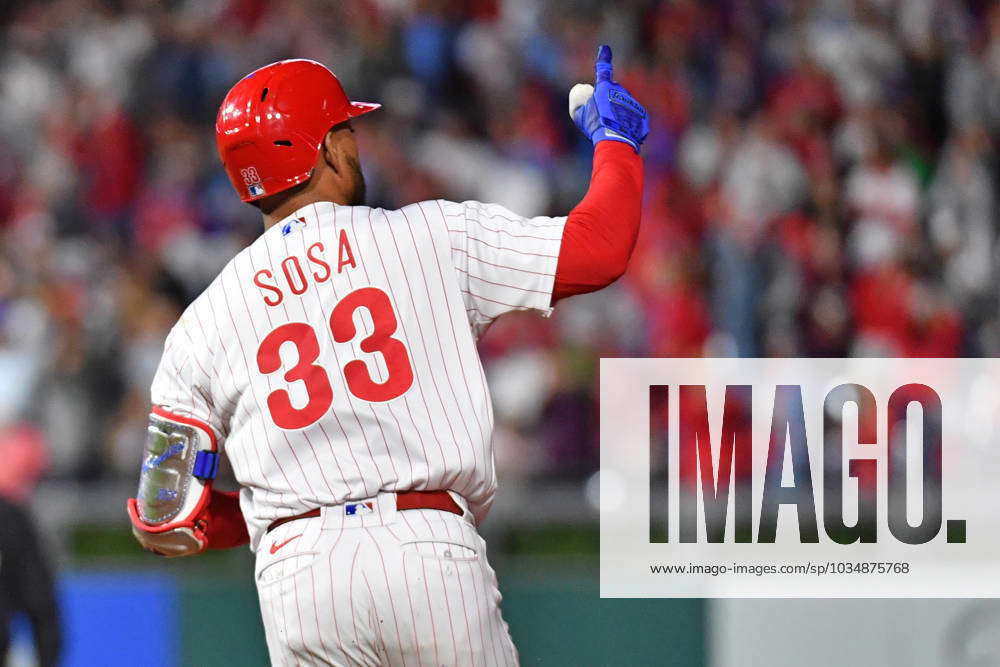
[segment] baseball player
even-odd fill
[[[349,101],[332,71],[308,59],[281,61],[251,72],[228,92],[217,115],[217,146],[227,174],[241,198],[263,213],[264,234],[236,256],[184,313],[170,333],[152,387],[152,408],[137,497],[127,503],[135,535],[143,547],[165,556],[182,556],[249,543],[256,556],[255,578],[271,662],[276,665],[514,665],[519,660],[500,610],[500,595],[477,526],[487,514],[495,491],[491,401],[475,342],[496,317],[513,310],[549,311],[558,299],[603,288],[624,273],[638,232],[643,175],[639,149],[648,131],[647,113],[613,77],[611,49],[598,49],[595,85],[579,84],[570,92],[570,115],[595,146],[592,180],[587,195],[568,217],[522,217],[500,206],[475,202],[424,201],[394,211],[364,206],[364,183],[351,122],[380,105]],[[236,494],[211,489],[223,449],[242,489]]]

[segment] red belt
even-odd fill
[[[445,511],[460,515],[464,514],[462,509],[447,491],[440,490],[436,491],[408,491],[396,493],[396,507],[397,511],[417,509],[432,509]],[[321,513],[321,508],[315,508],[300,514],[275,520],[267,527],[266,532],[270,532],[279,526],[288,522],[300,519],[318,517]]]

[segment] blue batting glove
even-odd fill
[[[612,52],[609,46],[601,45],[598,50],[595,66],[595,85],[576,84],[570,92],[569,101],[570,115],[578,128],[596,144],[603,140],[613,140],[629,144],[637,151],[649,132],[648,115],[644,107],[623,87],[613,80]]]

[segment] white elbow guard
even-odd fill
[[[145,452],[141,471],[137,498],[128,500],[129,515],[136,527],[150,533],[159,533],[193,526],[209,499],[212,482],[216,476],[219,460],[216,437],[209,426],[197,420],[171,413],[159,407],[154,407],[149,419]]]

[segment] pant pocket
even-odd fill
[[[299,552],[271,561],[262,568],[257,575],[257,583],[261,586],[267,586],[284,580],[295,575],[311,566],[316,559],[318,552]]]
[[[459,561],[474,561],[479,559],[479,554],[475,548],[458,542],[441,539],[436,540],[417,540],[402,542],[400,547],[404,553],[415,553],[426,558]]]
[[[319,527],[318,520],[308,519],[289,523],[272,532],[259,547],[255,577],[258,586],[267,586],[285,580],[310,567],[315,561],[324,548],[322,541],[316,538]]]

